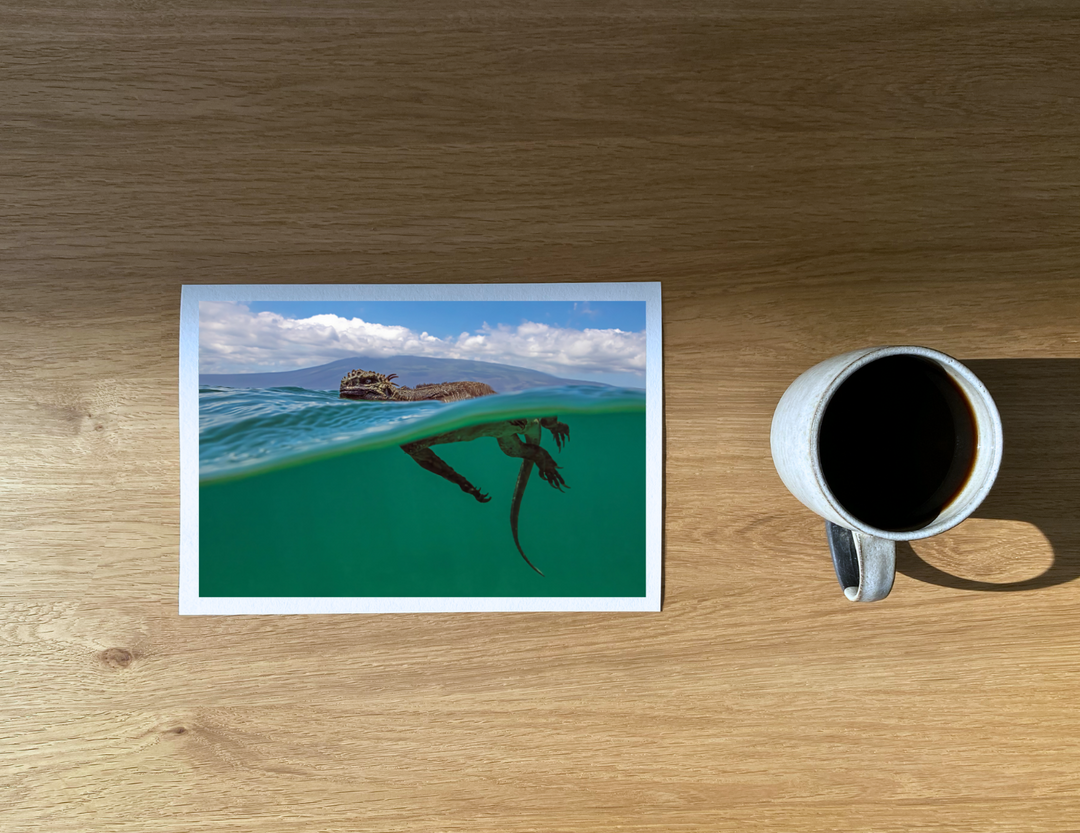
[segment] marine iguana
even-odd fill
[[[471,425],[404,444],[400,447],[422,467],[457,485],[481,503],[490,501],[490,496],[484,494],[433,452],[430,446],[444,443],[469,441],[482,437],[494,437],[505,455],[522,459],[512,499],[510,520],[513,539],[521,556],[530,567],[542,576],[542,572],[527,558],[519,542],[518,521],[522,499],[534,465],[542,479],[561,492],[567,486],[553,458],[540,444],[542,427],[550,431],[560,452],[569,436],[569,427],[553,416],[538,418],[527,418]],[[422,384],[412,388],[401,386],[391,380],[398,377],[355,368],[343,378],[339,387],[339,398],[382,401],[433,401],[450,402],[492,395],[497,392],[485,383],[470,381]]]

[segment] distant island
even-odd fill
[[[397,373],[396,383],[410,387],[420,384],[453,381],[471,381],[484,382],[501,394],[534,388],[570,385],[588,385],[598,387],[613,387],[603,383],[562,378],[516,366],[488,362],[408,356],[379,357],[355,356],[314,367],[290,371],[241,374],[199,374],[200,385],[243,388],[296,387],[317,390],[338,390],[341,379],[351,370],[360,368],[386,374]]]

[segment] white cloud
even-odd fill
[[[642,375],[645,368],[645,332],[633,333],[615,329],[568,329],[527,321],[515,327],[485,325],[475,333],[464,332],[455,338],[442,339],[406,328],[323,314],[303,319],[290,319],[273,312],[254,313],[240,303],[201,302],[200,307],[200,373],[235,373],[288,370],[314,366],[358,354],[373,356],[412,355],[497,362],[524,367],[561,376],[625,373]]]

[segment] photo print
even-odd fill
[[[181,313],[181,614],[471,611],[660,610],[662,496],[660,287],[658,283],[506,285],[184,286]]]

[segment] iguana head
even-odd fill
[[[341,381],[339,391],[340,397],[368,400],[387,400],[393,398],[394,389],[400,387],[390,380],[397,378],[396,374],[384,375],[376,372],[359,369],[351,370]]]

